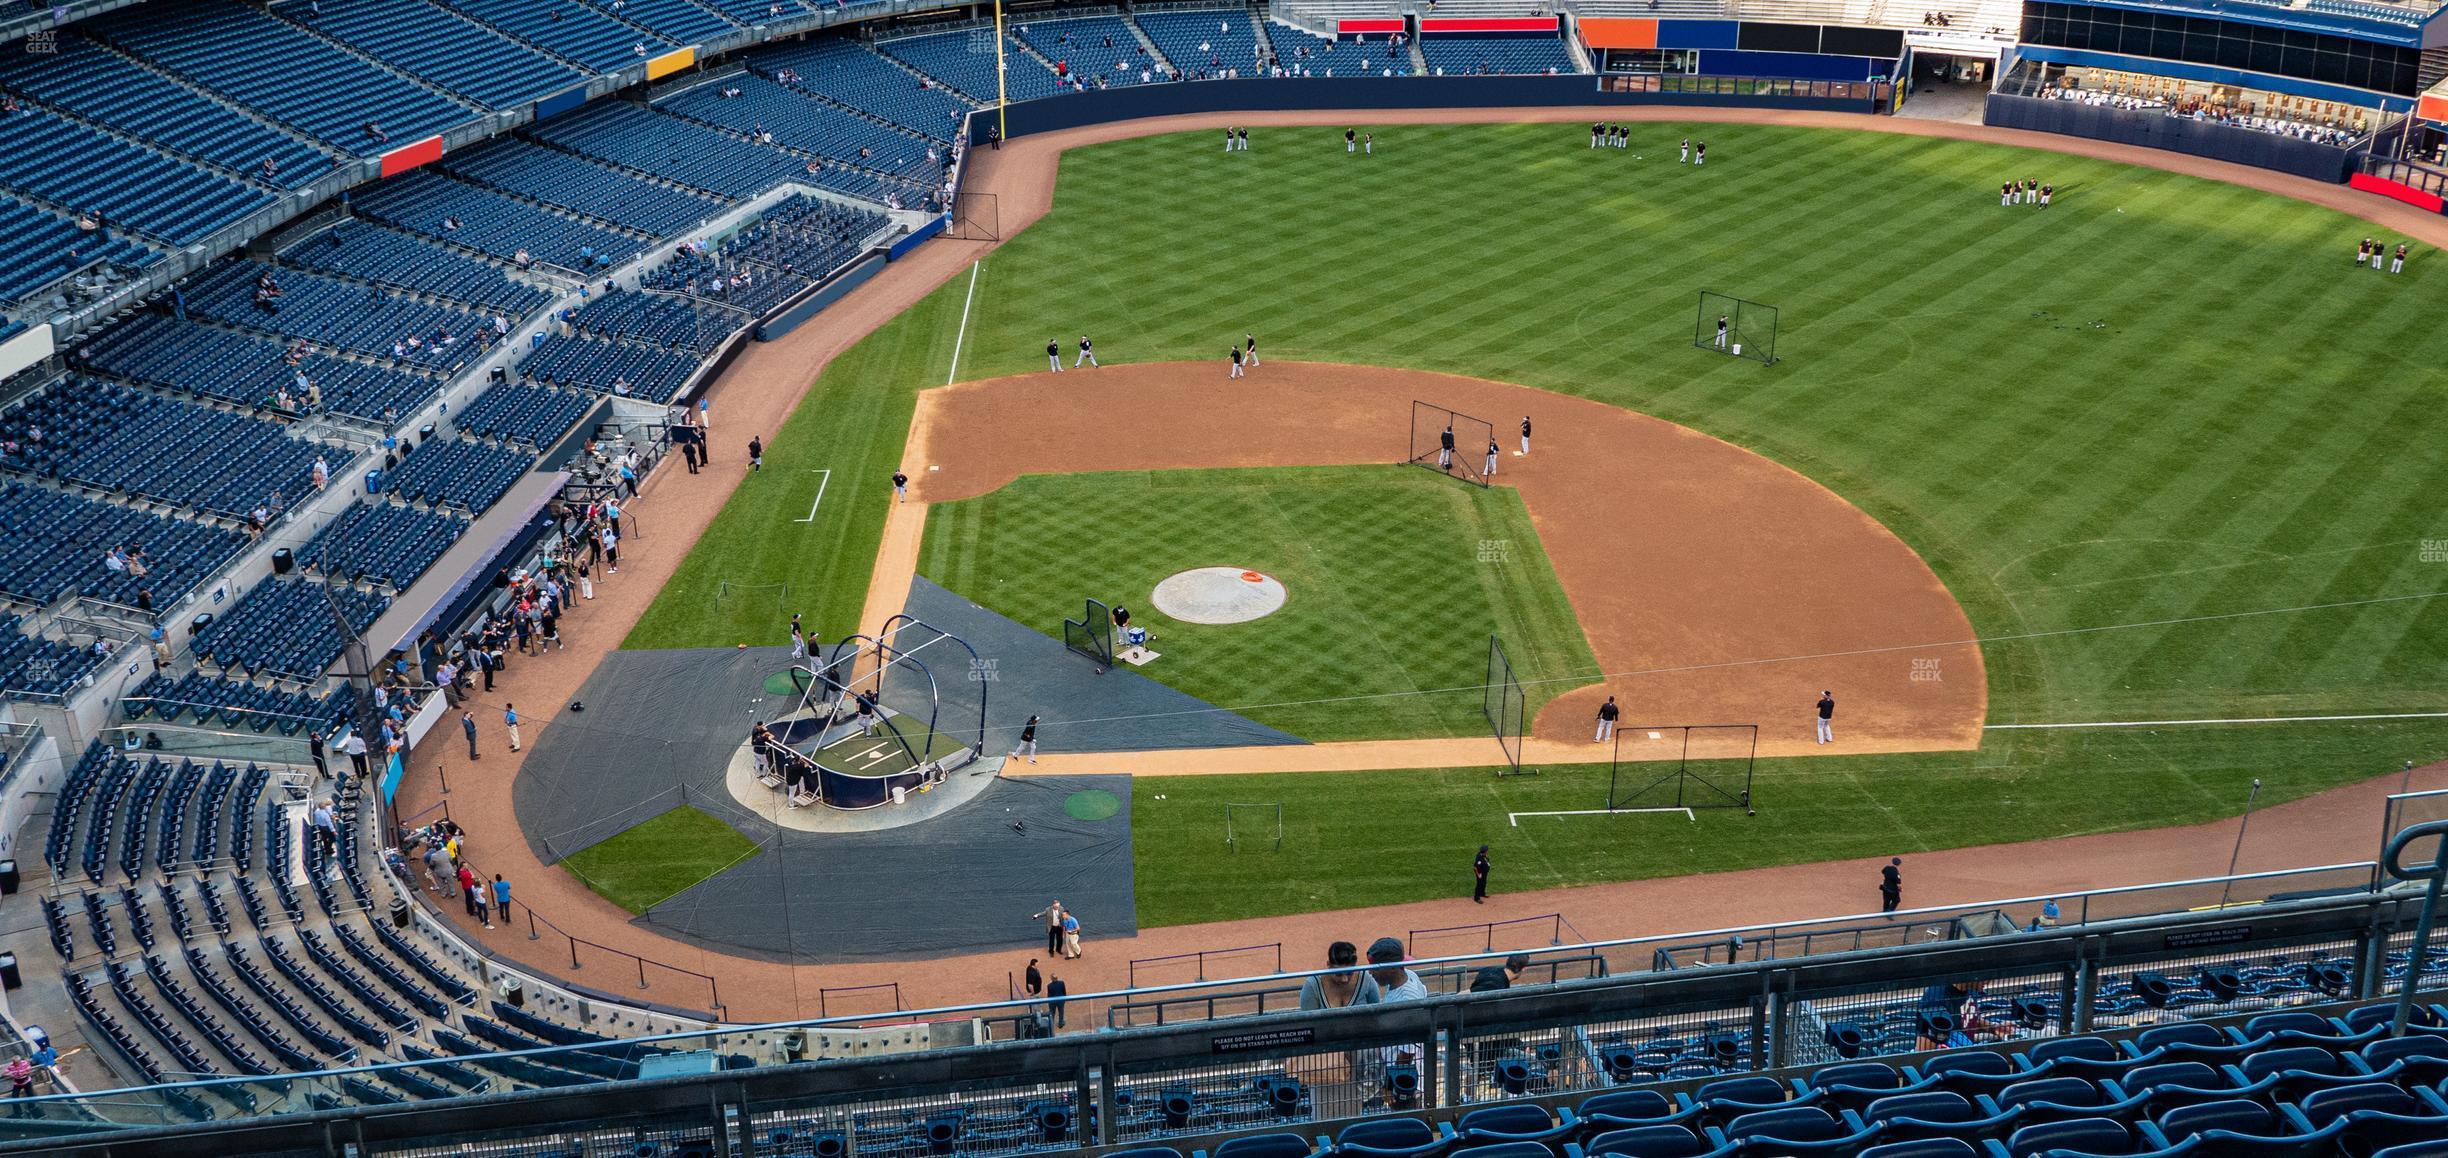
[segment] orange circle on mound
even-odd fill
[[[1260,572],[1246,570],[1241,573],[1240,577],[1244,582],[1255,583],[1263,582],[1265,578]]]

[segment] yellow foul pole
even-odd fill
[[[1003,8],[1001,0],[995,0],[995,21],[998,88],[997,111],[997,141],[1002,139],[1006,130],[1004,108],[1007,103],[1006,76],[1005,72]]]

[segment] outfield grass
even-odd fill
[[[1374,906],[1469,893],[1471,853],[1490,844],[1496,893],[1840,859],[1912,854],[1928,850],[2210,821],[2239,811],[2258,776],[2264,807],[2394,769],[2398,753],[2448,746],[2448,720],[2267,727],[2245,743],[2205,730],[2060,734],[1964,753],[1761,760],[1755,779],[1756,818],[1737,809],[1697,810],[1691,822],[1676,814],[1523,818],[1512,827],[1507,812],[1602,808],[1608,785],[1605,765],[1552,767],[1535,776],[1498,778],[1490,768],[1135,778],[1132,810],[1138,914],[1142,927]],[[1281,852],[1232,851],[1223,843],[1225,803],[1283,803],[1284,839]],[[2305,865],[2372,858],[2378,852],[2378,816],[2367,848],[2298,850]],[[2228,843],[2204,840],[2193,877],[2224,872]],[[1875,876],[1858,881],[1865,908],[1874,896]],[[2284,761],[2264,759],[2262,745],[2283,749]]]
[[[757,846],[720,819],[685,804],[643,822],[615,836],[569,856],[562,862],[594,891],[633,914],[641,913],[749,855]]]
[[[1573,393],[1684,423],[1798,469],[1882,520],[1927,559],[1982,633],[1994,723],[2435,710],[2448,688],[2448,565],[2423,544],[2448,539],[2438,496],[2448,492],[2448,331],[2435,317],[2448,268],[2423,253],[2398,277],[2347,264],[2367,221],[2214,182],[2034,150],[1872,133],[1725,125],[1642,125],[1633,151],[1587,150],[1585,125],[1523,126],[1376,126],[1377,156],[1343,155],[1337,128],[1263,130],[1247,154],[1223,155],[1201,133],[1112,142],[1066,155],[1052,213],[993,254],[977,278],[960,377],[1039,370],[1046,339],[1091,333],[1106,362],[1220,357],[1222,343],[1254,329],[1267,355],[1439,369]],[[710,607],[713,581],[790,582],[828,637],[847,630],[861,601],[915,390],[944,381],[970,280],[961,276],[837,361],[635,634],[631,647],[781,642],[787,617]],[[1769,368],[1691,348],[1694,299],[1708,288],[1781,307],[1780,364]],[[2205,731],[2198,766],[2295,776],[2325,753],[2313,731]],[[1303,875],[1370,874],[1432,843],[1383,829],[1334,840]],[[2107,791],[2068,794],[2061,814],[2082,828],[2158,824],[2177,814],[2122,807]],[[2017,743],[2010,763],[2039,781],[2086,783],[2075,748]],[[1791,841],[1729,848],[1683,869],[1836,854],[1829,846]],[[2448,736],[2413,728],[2374,735],[2404,743],[2361,769],[2448,755]],[[2052,208],[1998,207],[1995,184],[2018,174],[2056,185]],[[1682,135],[1707,139],[1718,163],[1697,171],[1661,159]],[[815,468],[830,468],[829,515],[805,525]],[[1970,825],[1922,830],[1932,846],[2001,836]],[[1243,916],[1300,899],[1254,884]],[[1371,891],[1370,902],[1423,894],[1416,880]]]
[[[932,507],[920,571],[946,587],[1057,639],[1088,594],[1132,608],[1134,623],[1150,628],[1162,657],[1142,673],[1192,695],[1223,705],[1251,705],[1249,717],[1313,741],[1487,734],[1478,693],[1417,695],[1482,684],[1487,636],[1499,633],[1530,696],[1530,711],[1599,671],[1516,491],[1468,486],[1418,468],[1391,466],[1129,472],[1027,477],[988,495]],[[1182,570],[1209,566],[1249,567],[1275,576],[1287,586],[1286,606],[1261,620],[1222,626],[1185,624],[1162,615],[1146,597],[1160,579]]]

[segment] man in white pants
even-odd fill
[[[1525,415],[1521,421],[1520,430],[1520,452],[1524,457],[1529,453],[1532,424],[1530,417]]]
[[[1486,448],[1485,470],[1483,477],[1491,479],[1497,471],[1500,448],[1498,442],[1492,436]]]
[[[1078,346],[1078,357],[1073,366],[1085,364],[1092,368],[1097,368],[1099,364],[1096,359],[1092,343],[1087,335],[1081,335]]]
[[[1063,372],[1065,368],[1060,358],[1060,351],[1059,340],[1049,340],[1046,347],[1051,372]]]
[[[1438,464],[1441,470],[1450,470],[1455,447],[1455,439],[1452,427],[1449,422],[1440,433],[1440,444]]]
[[[1027,720],[1022,731],[1018,744],[1008,758],[1015,759],[1025,757],[1028,763],[1036,763],[1037,744],[1036,731],[1040,721],[1038,716],[1033,714]]]
[[[1824,744],[1833,742],[1832,727],[1832,718],[1835,708],[1832,690],[1823,690],[1822,696],[1815,705],[1816,742]]]
[[[1604,743],[1610,738],[1614,731],[1620,712],[1615,696],[1610,696],[1598,710],[1595,743]]]

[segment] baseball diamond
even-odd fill
[[[2405,1157],[2448,1152],[2448,522],[2445,0],[1985,0],[1907,5],[1321,0],[1082,7],[743,0],[71,0],[0,15],[0,421],[0,927],[1,1154],[726,1158],[1640,1158],[1644,1155]]]

